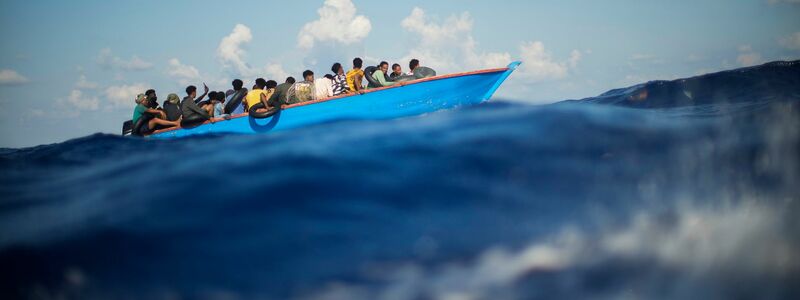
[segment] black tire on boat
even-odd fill
[[[370,66],[366,68],[365,67],[364,72],[365,76],[364,76],[368,83],[368,88],[373,88],[382,87],[382,85],[375,80],[373,76],[374,72],[377,70],[377,66]]]
[[[265,112],[257,112],[257,110],[261,108],[265,108],[265,105],[262,103],[258,103],[252,106],[251,106],[249,110],[248,109],[249,116],[253,118],[260,119],[271,117],[281,109],[280,104],[274,106],[270,109]]]
[[[225,114],[232,114],[233,111],[240,105],[242,105],[242,102],[248,91],[246,88],[243,88],[238,91],[236,91],[232,98],[229,102],[225,104],[224,111]]]

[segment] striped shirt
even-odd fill
[[[346,81],[346,76],[343,74],[338,74],[334,76],[332,87],[334,96],[339,95],[345,93],[348,89]]]

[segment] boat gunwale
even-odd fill
[[[489,73],[494,73],[505,72],[509,70],[508,66],[503,68],[496,68],[456,73],[435,76],[408,81],[402,82],[389,86],[367,89],[360,93],[350,93],[309,101],[287,105],[281,108],[282,110],[305,106],[324,102],[356,96],[360,96],[369,93],[375,92],[426,82],[458,77],[473,75],[477,75]],[[244,113],[233,115],[226,118],[213,118],[197,125],[191,128],[194,128],[208,124],[240,118],[249,116],[249,113],[245,112]],[[179,125],[174,127],[157,130],[145,136],[149,136],[164,133],[181,129],[185,129]]]

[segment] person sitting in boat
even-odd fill
[[[132,124],[136,124],[141,118],[145,118],[139,130],[139,133],[149,133],[156,129],[160,126],[162,128],[168,128],[177,126],[180,124],[180,120],[174,121],[167,120],[166,114],[161,110],[150,108],[151,104],[149,98],[144,94],[138,94],[136,100],[137,104],[134,110],[132,118]]]
[[[292,104],[315,100],[315,96],[314,73],[310,70],[305,70],[302,75],[304,80],[299,82],[297,82],[290,87],[287,93],[288,104]]]
[[[243,81],[239,79],[234,79],[232,82],[232,90],[229,90],[230,93],[226,93],[226,103],[230,103],[235,100],[233,98],[241,96],[238,94],[244,93],[245,96],[248,90],[243,87]],[[234,115],[244,113],[244,108],[245,106],[244,101],[238,100],[242,103],[237,105],[230,113]]]
[[[323,99],[328,98],[333,96],[333,82],[334,76],[327,74],[321,78],[315,79],[314,83],[315,91],[315,99]]]
[[[191,85],[186,88],[187,95],[181,103],[181,109],[183,122],[202,122],[210,119],[213,114],[213,106],[206,104],[200,106],[195,102],[202,99],[207,95],[209,90],[207,86],[204,83],[204,94],[197,100],[195,100],[197,92],[195,86]]]
[[[177,94],[171,93],[164,102],[162,106],[163,110],[166,115],[166,119],[170,121],[177,121],[181,118],[180,99]]]
[[[334,74],[332,82],[332,88],[333,96],[335,96],[347,93],[349,90],[344,70],[341,64],[337,62],[338,63],[334,63],[331,69]]]
[[[225,118],[227,119],[230,115],[225,113],[224,111],[225,93],[218,91],[220,92],[216,92],[214,96],[210,98],[212,104],[214,109],[213,110],[213,117],[216,118]]]
[[[363,83],[364,73],[362,69],[361,70],[363,63],[362,59],[357,57],[353,61],[353,69],[347,72],[346,77],[346,81],[350,92],[359,92],[359,93],[363,92]]]
[[[387,76],[388,68],[389,67],[388,62],[384,61],[382,61],[378,66],[378,68],[373,72],[372,77],[380,86],[384,87],[386,86],[390,86],[395,84],[398,82],[389,81]]]
[[[395,62],[392,66],[392,72],[389,76],[390,78],[390,80],[392,80],[397,77],[404,75],[401,68],[400,64],[396,63]]]
[[[287,77],[284,83],[277,85],[274,92],[269,98],[268,103],[271,106],[281,105],[288,104],[288,91],[295,82],[295,79],[292,77]]]
[[[405,75],[414,75],[414,69],[416,69],[419,65],[420,63],[418,59],[411,59],[409,63],[409,72]]]
[[[156,91],[153,89],[148,89],[145,93],[145,95],[148,99],[149,107],[155,109],[159,108],[158,107]]]
[[[270,96],[267,91],[267,81],[263,78],[257,78],[255,81],[256,83],[251,91],[249,91],[245,97],[245,103],[247,111],[258,104],[261,104],[264,108],[268,107],[268,100]]]

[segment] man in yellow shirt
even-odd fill
[[[267,81],[262,78],[256,79],[256,84],[253,90],[249,91],[247,95],[245,96],[246,108],[249,112],[253,106],[255,106],[259,103],[263,105],[260,107],[267,108],[269,103],[267,101],[271,95],[271,93],[275,89],[267,89]]]
[[[357,92],[361,93],[364,88],[363,87],[362,82],[364,77],[364,73],[362,69],[363,62],[361,58],[355,58],[353,61],[353,69],[347,72],[346,77],[347,84],[350,92]]]

